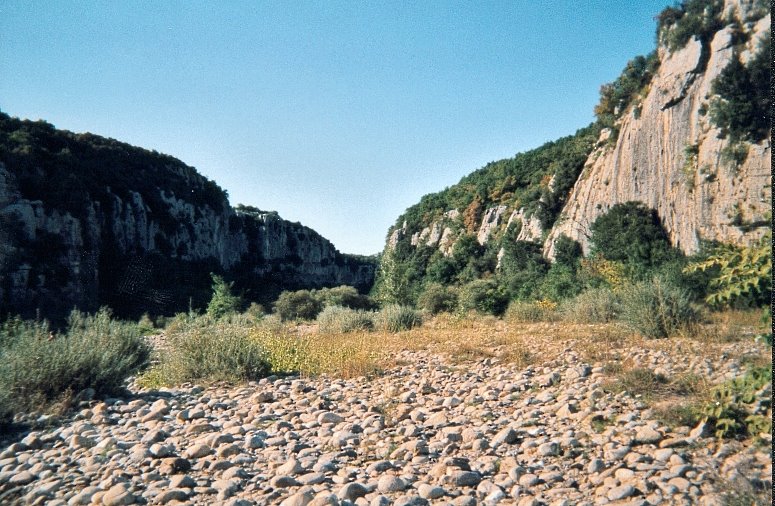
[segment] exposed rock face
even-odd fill
[[[503,205],[487,209],[482,220],[482,222],[477,235],[478,244],[485,244],[492,233],[498,229],[501,224],[503,215],[507,211],[507,207]]]
[[[771,208],[771,146],[769,140],[749,146],[745,163],[736,167],[722,159],[721,152],[729,143],[700,111],[707,108],[712,83],[733,57],[732,27],[728,26],[715,34],[711,42],[707,67],[701,69],[702,47],[698,40],[692,40],[682,49],[671,54],[663,47],[658,48],[661,64],[641,105],[639,118],[635,113],[626,114],[621,123],[619,136],[613,148],[601,139],[600,146],[590,157],[558,221],[549,234],[544,250],[546,256],[553,257],[555,240],[562,234],[580,242],[586,251],[589,246],[590,225],[613,205],[630,201],[640,201],[657,211],[673,245],[688,253],[697,251],[701,239],[738,243],[745,243],[762,235],[765,229],[738,226],[742,224],[768,223],[764,216]],[[751,35],[740,60],[746,61],[756,49],[760,40],[770,30],[770,14],[752,26],[744,27]],[[744,19],[745,2],[727,1],[724,12],[733,12],[740,19]]]
[[[340,254],[330,242],[307,227],[281,219],[276,213],[264,213],[251,208],[233,209],[216,185],[177,161],[166,167],[153,166],[141,169],[179,189],[177,193],[168,187],[121,188],[83,182],[85,190],[69,195],[80,204],[71,203],[68,196],[29,198],[30,171],[39,171],[48,179],[58,168],[53,164],[31,168],[22,163],[0,160],[0,314],[15,313],[60,318],[75,307],[89,311],[107,303],[119,313],[133,314],[139,311],[162,313],[185,309],[191,301],[201,305],[207,298],[209,272],[219,272],[236,281],[236,288],[261,301],[262,290],[286,288],[316,287],[349,284],[366,290],[373,281],[375,267],[372,261]],[[211,188],[207,203],[184,195]],[[77,143],[72,134],[51,129],[52,134]],[[6,128],[23,127],[22,122],[7,119]],[[123,168],[110,168],[100,177],[109,178]]]
[[[761,237],[769,225],[766,215],[771,208],[771,146],[769,138],[759,144],[741,143],[748,151],[745,161],[739,165],[726,160],[721,152],[731,144],[712,123],[706,111],[713,96],[712,84],[737,53],[744,64],[751,58],[770,29],[770,14],[754,21],[755,2],[744,0],[726,0],[720,20],[737,19],[739,27],[728,24],[705,43],[695,38],[672,54],[664,45],[657,48],[659,66],[644,96],[625,112],[617,124],[619,132],[614,141],[611,129],[603,129],[553,227],[545,231],[535,210],[546,203],[544,193],[534,201],[523,201],[507,206],[491,201],[485,205],[475,226],[469,228],[459,219],[445,219],[452,212],[458,217],[464,209],[448,211],[442,219],[393,229],[388,245],[392,249],[405,236],[411,237],[412,247],[432,246],[449,256],[457,238],[467,233],[474,233],[481,246],[506,239],[504,233],[511,225],[519,225],[519,232],[506,240],[542,242],[545,257],[553,258],[556,239],[563,234],[581,243],[586,254],[589,250],[590,225],[615,204],[638,201],[656,210],[673,245],[687,253],[697,252],[701,239],[744,244]],[[736,29],[743,31],[744,47],[734,46]],[[557,172],[546,181],[547,194],[555,188]]]

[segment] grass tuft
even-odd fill
[[[345,333],[359,331],[367,331],[374,328],[374,314],[367,311],[348,308],[340,306],[328,306],[318,315],[317,320],[319,331],[323,333]]]
[[[91,316],[74,310],[69,317],[67,331],[56,335],[45,322],[30,322],[14,319],[7,321],[0,330],[0,410],[6,413],[44,408],[86,389],[93,389],[97,395],[114,393],[122,388],[127,377],[135,373],[147,363],[150,355],[150,349],[141,336],[137,325],[112,319],[110,310],[104,308]]]
[[[180,384],[184,382],[244,381],[257,379],[266,376],[270,370],[264,351],[259,344],[249,338],[250,327],[242,317],[216,319],[206,316],[180,318],[167,328],[167,348],[160,352],[159,362],[139,378],[140,385],[146,387],[155,387]]]

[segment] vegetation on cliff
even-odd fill
[[[43,121],[22,120],[0,113],[0,165],[3,169],[3,200],[0,210],[0,316],[20,314],[29,318],[37,313],[62,323],[73,307],[90,311],[107,304],[120,316],[135,318],[144,313],[169,315],[189,307],[205,308],[210,294],[211,271],[226,278],[238,293],[250,301],[270,304],[282,290],[337,285],[341,278],[365,291],[370,288],[375,259],[342,254],[313,230],[249,206],[230,208],[226,192],[189,166],[172,157],[99,136],[62,131]],[[306,250],[314,250],[314,259],[303,258]],[[268,257],[264,240],[274,242]]]

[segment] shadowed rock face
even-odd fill
[[[373,282],[374,264],[371,260],[341,254],[329,241],[307,227],[281,219],[278,215],[249,208],[232,209],[223,190],[176,159],[99,137],[59,131],[42,122],[20,121],[0,114],[0,314],[13,313],[59,318],[75,307],[89,311],[108,303],[117,313],[132,316],[142,312],[169,313],[204,304],[210,293],[209,272],[224,273],[250,299],[269,303],[281,288],[321,287],[348,284],[367,290]]]

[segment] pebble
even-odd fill
[[[742,473],[766,490],[773,484],[767,449],[735,440],[720,442],[708,437],[708,426],[669,428],[659,423],[639,399],[605,390],[606,370],[597,362],[581,367],[582,357],[573,350],[552,361],[522,369],[495,361],[453,365],[444,357],[423,352],[400,352],[396,358],[406,363],[373,378],[270,378],[240,386],[185,387],[137,395],[136,387],[129,385],[134,397],[85,404],[70,416],[20,435],[0,452],[0,494],[17,487],[24,503],[64,505],[87,504],[257,504],[310,505],[511,504],[561,506],[621,501],[625,504],[704,504],[721,493],[716,484]],[[669,378],[685,370],[690,361],[674,359],[668,353],[623,347],[617,354],[652,370],[659,366]],[[725,364],[714,366],[718,379],[728,372]],[[607,420],[600,433],[592,420]]]

